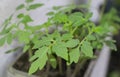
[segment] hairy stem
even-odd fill
[[[72,34],[74,34],[74,33],[78,28],[78,26],[77,26],[73,29]]]
[[[50,68],[50,65],[48,60],[46,68],[46,72],[45,77],[48,77],[49,72]]]
[[[66,76],[67,75],[66,77],[70,77],[71,75],[71,66],[67,66]]]
[[[71,76],[71,77],[75,77],[80,70],[83,66],[86,61],[87,60],[81,60],[83,61],[79,61],[75,67],[75,68],[72,75]]]
[[[58,57],[59,69],[60,76],[61,75],[63,75],[62,63],[62,59],[59,57]]]
[[[32,56],[32,48],[30,47],[28,52],[29,56],[30,59]]]
[[[46,68],[46,73],[45,77],[48,77],[50,68],[50,56],[51,55],[47,54],[48,56],[48,60]]]
[[[79,48],[81,46],[83,42],[87,39],[87,37],[93,33],[93,31],[89,32],[89,33],[79,44]]]

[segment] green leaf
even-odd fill
[[[48,12],[47,15],[50,16],[54,15],[56,13],[52,12]]]
[[[68,31],[70,30],[70,27],[72,27],[72,22],[69,21],[69,22],[63,24],[63,30]]]
[[[24,23],[32,22],[33,21],[31,17],[29,15],[25,15],[22,20],[23,24]]]
[[[14,48],[7,51],[4,53],[8,53],[6,54],[18,51],[18,49],[22,48],[20,47],[16,47],[18,48]]]
[[[33,40],[34,45],[33,48],[34,49],[44,46],[47,46],[51,44],[51,42],[52,38],[46,37],[42,37],[42,39],[41,40],[37,39]],[[36,38],[36,37],[35,36],[35,38]]]
[[[86,15],[86,19],[90,19],[91,18],[93,14],[91,13],[87,13]]]
[[[62,36],[63,41],[64,40],[69,40],[73,38],[73,35],[68,33],[64,34]]]
[[[3,38],[0,38],[0,46],[3,46],[5,42],[6,38],[5,40],[5,37],[1,37]]]
[[[8,45],[9,44],[11,44],[13,39],[13,34],[9,33],[8,34],[6,37]]]
[[[106,24],[100,25],[94,28],[94,32],[100,35],[103,35],[108,33],[110,28],[107,27],[109,27],[107,23]]]
[[[67,13],[71,13],[72,10],[76,8],[76,5],[72,4],[70,4],[69,7],[67,7],[63,9],[62,8],[62,12]]]
[[[37,60],[35,61],[31,64],[31,65],[29,69],[29,75],[33,74],[34,73],[39,69],[40,62],[41,61]],[[41,62],[41,63],[42,63],[43,62]]]
[[[58,10],[63,7],[61,6],[55,6],[54,5],[53,10]]]
[[[25,0],[25,2],[30,3],[34,1],[35,0]]]
[[[18,40],[23,43],[29,43],[30,39],[30,35],[32,34],[26,31],[19,31],[19,33],[18,31],[16,35],[18,36]]]
[[[23,50],[24,54],[30,47],[29,45],[25,45]]]
[[[68,60],[68,51],[66,47],[65,48],[64,43],[59,43],[55,44],[52,48],[52,50],[55,54],[56,52],[56,55],[66,60]]]
[[[49,51],[48,47],[44,47],[46,46],[39,48],[36,52],[35,50],[35,54],[31,57],[29,61],[31,61],[36,60],[34,59],[41,57],[39,58],[43,58],[39,55],[45,56],[43,55],[47,54],[48,50]]]
[[[48,59],[47,56],[47,54],[46,54],[41,57],[44,57],[40,59],[39,57],[40,60],[42,62],[38,65],[40,65],[39,68],[41,71],[43,69]]]
[[[48,59],[47,56],[48,47],[41,47],[43,48],[38,48],[40,49],[36,51],[34,55],[30,58],[30,61],[36,60],[33,62],[32,63],[29,70],[29,74],[31,74],[37,71],[39,67],[40,70],[43,69]]]
[[[17,18],[23,18],[24,16],[23,12],[22,14],[21,12],[18,16],[17,14]]]
[[[84,18],[82,13],[78,12],[74,13],[73,13],[69,16],[69,20],[73,23],[73,26],[80,26],[86,22],[88,21],[88,20]]]
[[[109,45],[110,49],[117,51],[116,45],[114,43],[116,42],[113,40],[108,40],[104,42],[107,44],[108,47]]]
[[[57,31],[55,31],[52,35],[48,35],[48,37],[55,39],[61,38],[60,37],[60,33]]]
[[[73,49],[70,50],[69,54],[70,60],[70,64],[73,62],[77,63],[79,59],[80,55],[80,51],[78,46],[77,48]]]
[[[87,40],[96,40],[96,37],[93,35],[89,35],[88,37],[87,35]]]
[[[10,27],[3,29],[0,33],[0,35],[4,35],[8,33],[8,35],[11,31],[11,30],[16,28],[16,24],[11,24]]]
[[[65,47],[70,47],[71,48],[77,46],[79,44],[79,40],[77,39],[70,39],[72,40],[68,40],[65,45],[67,46]]]
[[[17,10],[23,9],[25,6],[24,4],[20,4],[16,9]]]
[[[57,13],[53,18],[53,22],[56,23],[64,23],[68,21],[68,18],[66,14],[62,13]]]
[[[93,41],[92,43],[92,47],[94,48],[98,48],[97,47],[99,44],[99,42],[97,41]]]
[[[36,9],[44,5],[45,4],[39,3],[34,4],[30,5],[28,10],[31,10]]]
[[[97,49],[101,49],[103,47],[103,43],[100,43],[100,41],[97,45]]]
[[[90,43],[91,42],[85,41],[84,41],[81,47],[81,51],[83,52],[85,56],[89,57],[93,57],[93,49]]]
[[[6,25],[8,25],[12,19],[13,18],[13,14],[12,14],[6,19],[5,20],[2,25],[2,26],[6,26],[7,27]]]
[[[55,69],[57,66],[57,61],[55,57],[51,55],[50,58],[50,62],[51,66]]]
[[[34,44],[33,49],[35,49],[43,46],[50,45],[51,44],[49,40],[37,40],[39,41],[35,41]]]

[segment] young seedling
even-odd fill
[[[0,38],[0,43],[1,47],[6,41],[9,45],[12,41],[12,40],[17,38],[20,43],[24,43],[23,53],[28,51],[29,55],[29,59],[31,63],[31,65],[28,72],[30,75],[38,71],[38,70],[42,70],[45,69],[47,74],[46,76],[49,76],[50,70],[51,68],[59,70],[58,75],[62,76],[64,74],[68,77],[75,77],[79,71],[83,66],[88,59],[91,59],[95,57],[93,49],[101,49],[104,44],[106,44],[112,48],[110,49],[116,49],[114,45],[114,42],[110,42],[112,41],[108,39],[106,43],[106,37],[108,37],[111,32],[110,28],[108,26],[106,31],[105,29],[106,29],[105,23],[101,24],[103,26],[97,26],[92,22],[90,20],[92,14],[87,11],[79,11],[75,12],[72,10],[76,9],[76,6],[65,6],[53,7],[53,11],[52,11],[46,14],[49,16],[48,21],[47,21],[43,24],[41,24],[37,26],[33,26],[29,25],[29,22],[33,22],[34,20],[30,17],[29,12],[38,8],[44,5],[40,3],[33,3],[33,0],[25,0],[25,4],[20,5],[16,8],[16,12],[20,10],[24,9],[27,11],[24,13],[20,13],[15,17],[19,19],[15,22],[13,22],[12,23],[14,14],[11,15],[3,24],[3,28],[0,34],[4,37]],[[50,26],[55,28],[51,33],[49,30]],[[24,29],[19,28],[22,24],[24,27]],[[63,64],[65,65],[66,69],[64,69]],[[74,64],[74,70],[72,67]],[[44,29],[44,31],[41,30]]]

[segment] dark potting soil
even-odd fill
[[[58,72],[58,67],[55,69],[50,68],[50,72],[46,72],[46,65],[45,68],[42,70],[37,71],[34,75],[40,76],[44,76],[48,74],[49,74],[48,77],[66,77],[66,68],[67,68],[65,64],[65,62],[63,59],[62,63],[63,61],[62,68],[64,73],[62,74],[64,75],[60,75]],[[15,69],[22,71],[27,73],[29,69],[30,65],[30,63],[28,59],[28,54],[26,53],[22,55],[13,66]],[[85,72],[88,67],[90,60],[89,60],[87,61],[86,61],[84,65],[79,71],[76,76],[77,77],[83,77],[83,76]],[[71,68],[73,69],[71,70],[72,72],[75,67],[75,64],[72,64]]]
[[[111,52],[111,56],[109,64],[108,69],[107,77],[120,77],[120,34],[116,36],[114,36],[114,38],[116,41],[117,51],[113,51]]]

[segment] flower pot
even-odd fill
[[[109,59],[110,51],[108,47],[106,46],[105,45],[101,51],[100,50],[100,54],[96,59],[90,60],[92,61],[88,64],[87,68],[88,67],[85,72],[84,75],[84,77],[98,77],[99,74],[99,77],[106,77],[106,72]],[[7,77],[37,77],[39,76],[31,75],[31,76],[27,74],[29,73],[18,70],[13,67],[13,65],[9,67],[7,71]]]
[[[27,73],[17,70],[14,68],[13,67],[10,67],[7,72],[7,77],[38,77],[38,76],[34,76],[34,75],[32,75],[30,76]],[[41,77],[39,76],[39,77]]]
[[[20,54],[15,62],[7,69],[7,77],[43,77],[38,75],[38,76],[37,75],[28,75],[28,73],[21,70],[16,69],[15,64],[19,60],[19,58],[21,58],[21,55],[23,56],[23,54]],[[54,72],[51,72],[51,73],[54,73]],[[88,64],[87,65],[88,65]],[[28,65],[29,66],[29,65]],[[86,66],[86,65],[85,66]],[[86,68],[86,67],[85,67]],[[55,72],[56,73],[56,72]],[[43,74],[44,74],[44,73]]]

